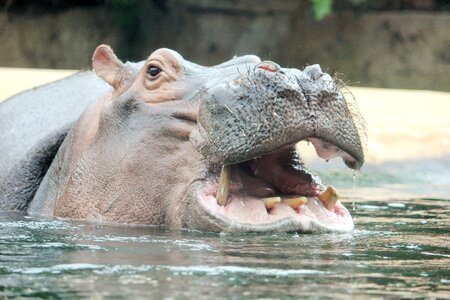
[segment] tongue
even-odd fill
[[[246,172],[239,172],[237,171],[232,174],[236,177],[233,177],[233,181],[241,183],[240,192],[241,193],[259,198],[270,197],[276,195],[276,188],[271,184],[265,180],[251,175]],[[250,170],[247,172],[251,172]]]
[[[292,194],[308,196],[318,196],[317,186],[313,181],[313,179],[311,175],[299,170],[304,168],[303,167],[296,151],[291,149],[284,150],[262,156],[249,162],[249,166],[251,171],[256,177],[268,182],[284,194]]]

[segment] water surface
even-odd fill
[[[139,299],[221,298],[225,299],[262,298],[266,299],[313,298],[347,299],[351,297],[368,299],[391,298],[450,298],[450,203],[448,193],[450,186],[446,180],[434,185],[427,181],[413,179],[403,180],[384,173],[361,174],[358,178],[357,187],[352,189],[351,173],[347,173],[326,172],[322,175],[340,188],[344,203],[351,210],[355,220],[356,230],[350,234],[328,234],[304,235],[295,233],[277,234],[217,234],[188,231],[173,231],[152,227],[125,227],[46,219],[11,213],[0,213],[0,298],[18,297],[40,299],[78,298]]]

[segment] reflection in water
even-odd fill
[[[182,231],[172,231],[151,227],[125,227],[41,219],[19,214],[6,213],[0,214],[0,296],[44,298],[80,297],[97,298],[109,297],[134,299],[139,298],[290,298],[327,297],[335,299],[344,298],[416,297],[445,298],[450,296],[450,201],[435,196],[444,194],[448,189],[434,188],[426,200],[421,193],[410,191],[419,186],[385,185],[381,187],[369,184],[352,190],[351,184],[341,192],[348,208],[354,202],[355,231],[351,234],[300,235],[295,233],[283,234],[216,234]],[[357,181],[369,180],[362,175]]]

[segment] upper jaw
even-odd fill
[[[316,138],[321,140],[316,145],[318,149],[327,150],[332,144],[336,147],[330,151],[318,151],[319,156],[324,157],[342,156],[348,167],[358,169],[363,165],[366,134],[364,122],[357,110],[351,108],[348,101],[335,85],[329,75],[319,76],[307,68],[303,72],[296,69],[284,69],[283,73],[278,72],[270,78],[266,78],[259,72],[250,78],[245,78],[245,82],[241,83],[239,78],[234,81],[214,85],[202,94],[197,118],[198,126],[191,132],[190,139],[196,149],[211,162],[218,164],[234,164],[251,159],[262,153],[310,138],[313,144]]]

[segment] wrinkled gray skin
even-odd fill
[[[11,114],[27,111],[20,107],[31,101],[42,101],[41,111],[58,102],[78,103],[74,109],[56,111],[51,120],[52,125],[22,126],[15,119],[9,124],[0,123],[0,137],[11,145],[14,138],[20,144],[18,154],[7,158],[12,162],[0,171],[0,204],[3,209],[20,209],[35,214],[104,222],[165,225],[170,228],[189,228],[210,231],[314,231],[288,219],[262,225],[233,222],[205,210],[198,198],[199,191],[204,188],[206,182],[217,182],[221,165],[244,162],[307,138],[316,138],[315,148],[328,149],[333,145],[332,155],[317,152],[323,159],[341,155],[349,167],[359,170],[364,160],[364,134],[362,120],[350,108],[332,78],[316,65],[301,70],[280,68],[272,62],[264,62],[252,55],[235,58],[223,64],[211,67],[203,67],[184,60],[179,54],[171,50],[157,50],[174,62],[170,67],[175,75],[161,67],[171,77],[156,87],[149,88],[149,61],[137,64],[116,62],[113,54],[107,51],[94,55],[94,64],[99,61],[96,71],[114,90],[105,94],[106,84],[97,84],[91,73],[84,73],[33,91],[23,100],[16,96],[0,106],[0,113],[7,111],[6,106],[19,103]],[[10,134],[11,126],[17,131],[39,133],[43,135],[30,141],[23,141],[20,134]],[[62,96],[67,88],[81,92],[73,97]],[[92,103],[73,126],[76,115],[90,103]],[[20,192],[23,183],[18,181],[25,181],[28,193]],[[64,86],[63,91],[51,91],[57,85]],[[100,93],[105,95],[93,103]],[[6,164],[4,158],[0,156],[0,163]],[[72,84],[81,76],[84,80]],[[66,138],[66,128],[71,128]]]
[[[97,77],[91,72],[81,72],[56,82],[23,92],[0,103],[0,208],[4,210],[23,210],[29,202],[24,199],[31,199],[65,136],[73,123],[88,106],[110,89],[109,85]]]

